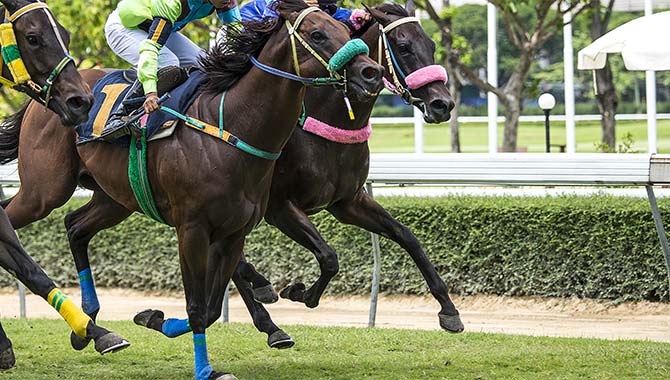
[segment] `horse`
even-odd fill
[[[286,0],[279,4],[280,19],[245,24],[243,29],[228,36],[228,47],[218,45],[201,61],[209,82],[187,112],[188,118],[215,125],[223,119],[229,132],[248,145],[267,154],[262,157],[242,151],[180,124],[172,137],[151,143],[147,156],[147,167],[157,209],[166,223],[176,228],[179,245],[179,257],[187,304],[188,321],[168,320],[164,327],[176,336],[193,331],[196,379],[233,379],[231,374],[214,371],[207,358],[205,329],[219,318],[224,291],[241,255],[246,236],[265,214],[274,164],[268,157],[276,157],[286,143],[300,114],[306,84],[342,82],[345,77],[349,97],[364,99],[376,95],[381,89],[383,68],[357,50],[354,56],[347,29],[316,8],[310,8],[300,0]],[[78,181],[95,190],[94,196],[78,217],[94,219],[102,225],[113,224],[140,209],[126,174],[128,161],[127,149],[103,142],[94,141],[77,146],[76,156],[49,157],[49,161],[61,161],[55,165],[77,174],[65,180],[72,188]],[[20,122],[12,126],[22,130],[20,140],[40,141],[41,130],[36,126],[58,121],[41,113],[26,113]],[[83,76],[91,84],[104,75],[101,71],[91,70]],[[19,166],[25,174],[31,171],[23,152],[19,149]],[[87,243],[88,237],[72,231],[77,240],[70,239],[72,244]],[[52,145],[48,153],[63,154],[62,147]],[[98,213],[98,206],[110,212]],[[327,63],[321,56],[331,56]],[[312,78],[326,73],[328,77]],[[12,206],[12,200],[7,207],[8,213]]]
[[[51,110],[50,115],[59,117],[62,124],[68,125],[81,122],[87,119],[92,97],[89,87],[82,80],[68,52],[69,34],[55,19],[45,3],[21,0],[2,0],[0,10],[7,21],[0,26],[0,40],[2,44],[3,56],[0,84],[11,87],[25,93],[39,103]],[[129,343],[117,335],[97,325],[60,291],[34,260],[23,250],[6,214],[3,210],[0,214],[0,265],[27,286],[33,293],[38,294],[58,310],[77,335],[96,340],[96,349],[101,353],[113,352],[127,347]],[[15,366],[15,358],[11,342],[0,324],[0,370],[5,370]],[[49,130],[45,127],[45,134],[50,134]],[[18,115],[26,111],[25,107]]]
[[[364,190],[369,167],[369,149],[366,137],[347,141],[352,136],[360,135],[367,136],[368,121],[376,98],[351,103],[356,119],[350,121],[340,95],[332,89],[319,90],[309,89],[305,101],[307,120],[302,128],[298,128],[291,137],[275,167],[265,220],[296,242],[313,253],[319,263],[321,274],[315,283],[308,288],[300,282],[287,287],[280,292],[281,297],[305,304],[309,309],[318,306],[319,300],[331,278],[337,274],[339,267],[336,252],[327,243],[307,216],[326,210],[343,223],[357,226],[390,239],[405,249],[420,270],[432,294],[441,306],[438,316],[440,326],[448,332],[461,332],[464,328],[456,308],[448,295],[447,287],[428,258],[414,234],[394,218]],[[422,110],[426,122],[443,122],[449,119],[454,102],[445,85],[446,73],[443,68],[434,66],[435,43],[427,36],[414,16],[414,1],[406,2],[406,9],[397,4],[385,4],[367,9],[378,24],[368,29],[361,37],[370,48],[370,56],[385,64],[387,81],[393,91]],[[278,299],[266,290],[269,282],[243,259],[236,273],[253,286],[254,299],[270,303]],[[259,314],[258,319],[268,318],[267,314]],[[313,124],[307,128],[311,118]]]

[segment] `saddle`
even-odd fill
[[[111,72],[97,81],[92,90],[95,99],[91,108],[88,121],[76,127],[78,138],[77,143],[81,144],[93,141],[100,140],[108,120],[114,111],[122,109],[128,113],[142,107],[144,96],[132,96],[132,88],[137,75],[135,70],[117,70]],[[158,91],[161,96],[169,91],[170,97],[163,105],[178,112],[185,112],[199,94],[201,86],[206,79],[206,75],[199,70],[172,68],[161,69],[158,85]],[[178,118],[167,112],[159,111],[149,114],[143,127],[147,129],[147,138],[152,139],[159,130],[162,137],[170,136],[171,132],[162,128],[175,125],[174,120]],[[127,146],[130,142],[130,137],[126,135],[118,138],[106,141],[116,145]]]
[[[184,68],[175,66],[167,66],[158,70],[157,92],[159,97],[172,90],[187,81],[191,71],[195,70],[195,67]],[[135,94],[128,94],[132,96],[122,101],[123,110],[128,114],[142,106],[145,99],[145,95],[133,96]],[[129,83],[133,83],[137,82],[137,70],[134,68],[123,70],[123,78]],[[141,93],[141,87],[138,91]]]

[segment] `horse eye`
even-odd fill
[[[319,31],[315,31],[310,34],[310,36],[311,40],[316,43],[318,43],[322,42],[327,39],[327,38],[324,33],[323,33]]]
[[[28,43],[33,46],[39,46],[39,40],[37,36],[33,35],[28,35],[26,38]]]
[[[411,54],[411,49],[409,45],[410,44],[402,44],[398,45],[398,50],[399,54],[404,55],[405,55]]]

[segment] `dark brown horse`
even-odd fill
[[[344,144],[328,140],[299,128],[294,132],[276,166],[272,181],[271,193],[265,220],[314,254],[321,268],[321,275],[310,288],[299,282],[283,290],[280,296],[302,303],[311,308],[316,307],[322,294],[330,280],[339,270],[337,254],[326,242],[307,216],[326,210],[343,223],[355,225],[393,240],[406,250],[421,272],[432,294],[440,304],[439,319],[440,326],[450,332],[459,332],[464,329],[458,312],[448,294],[447,287],[428,258],[414,234],[394,218],[365,192],[364,185],[367,177],[370,151],[367,142]],[[370,56],[376,60],[381,53],[385,64],[387,80],[392,83],[398,80],[405,89],[405,97],[423,110],[427,122],[442,122],[448,120],[454,103],[442,80],[429,81],[431,76],[417,84],[428,83],[412,90],[401,77],[406,76],[411,85],[414,78],[409,75],[423,71],[429,73],[433,69],[435,44],[411,17],[414,13],[413,1],[409,1],[406,9],[396,4],[385,4],[368,10],[381,27],[374,25],[361,37],[371,49]],[[305,102],[308,116],[332,126],[349,131],[359,131],[366,127],[375,99],[351,102],[357,120],[349,121],[345,106],[335,90],[309,90]],[[268,282],[248,264],[241,260],[238,272],[256,288],[264,290]],[[384,30],[390,46],[390,51],[378,51],[380,30]],[[264,292],[254,297],[264,301],[273,301],[272,297],[264,300]],[[400,73],[394,80],[392,72]]]
[[[193,331],[197,379],[229,379],[231,375],[214,371],[208,365],[204,330],[220,316],[224,290],[241,256],[245,237],[264,215],[275,162],[253,156],[184,126],[177,128],[174,136],[150,144],[147,166],[158,209],[167,223],[176,227],[179,243],[179,254],[189,316],[188,325],[167,323],[166,330],[180,332],[186,328]],[[259,61],[284,72],[299,71],[305,77],[323,76],[326,71],[308,50],[299,45],[292,49],[284,26],[283,18],[294,22],[301,14],[306,16],[295,32],[321,56],[332,57],[349,39],[346,29],[322,12],[309,10],[301,0],[287,0],[278,5],[282,20],[246,24],[243,31],[228,37],[229,49],[218,47],[202,62],[210,79],[205,92],[196,99],[187,115],[217,126],[222,91],[226,91],[224,117],[227,129],[251,145],[269,152],[279,152],[288,139],[300,114],[305,88],[302,83],[276,76],[252,66],[248,54],[257,55]],[[65,180],[57,178],[50,191],[66,189],[55,197],[67,200],[78,180],[96,190],[92,200],[72,218],[78,221],[75,230],[92,223],[99,226],[114,225],[134,211],[140,210],[131,190],[127,174],[128,150],[102,142],[92,142],[78,146],[75,156],[58,144],[48,144],[52,148],[40,159],[54,165],[58,172],[72,175]],[[345,64],[350,95],[364,99],[381,90],[382,68],[366,57],[357,54]],[[21,128],[21,141],[42,141],[42,130],[38,127],[58,120],[40,113],[27,113],[17,128]],[[20,171],[30,175],[42,172],[46,167],[26,166],[36,163],[21,149],[18,154]],[[70,239],[73,245],[87,243],[91,236],[70,230]],[[17,214],[17,226],[30,221],[35,214]],[[91,85],[102,73],[90,70],[84,76]],[[39,180],[24,178],[22,189]],[[75,138],[72,134],[62,134],[62,142]],[[14,204],[13,200],[6,209],[9,213]],[[25,192],[15,198],[31,196]],[[295,61],[291,50],[298,52]]]
[[[26,93],[56,113],[48,112],[51,117],[59,117],[64,124],[72,124],[86,120],[91,103],[90,88],[84,82],[73,64],[68,52],[69,34],[55,19],[45,3],[17,0],[2,0],[0,9],[3,19],[7,11],[9,21],[1,27],[3,34],[2,45],[5,59],[2,66],[2,84],[13,87]],[[128,343],[116,335],[96,325],[78,308],[59,291],[53,282],[22,248],[4,211],[0,215],[0,265],[23,283],[34,293],[39,295],[50,303],[60,312],[76,333],[83,337],[96,340],[96,349],[102,353],[110,352],[126,347]],[[0,325],[0,369],[7,369],[13,367],[15,360],[11,342]],[[18,118],[8,120],[10,124]],[[25,112],[25,107],[19,115]]]

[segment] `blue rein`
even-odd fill
[[[342,85],[344,84],[343,80],[331,77],[325,78],[309,78],[300,76],[283,71],[266,65],[260,62],[253,56],[249,55],[249,59],[257,68],[270,74],[294,81],[300,82],[307,85],[317,86],[332,85]]]

